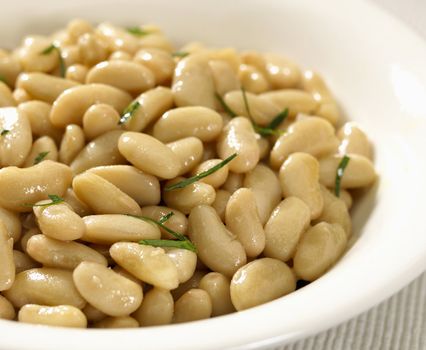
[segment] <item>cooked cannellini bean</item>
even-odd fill
[[[171,230],[181,234],[185,234],[187,230],[188,221],[185,215],[180,211],[163,206],[146,206],[141,209],[141,215],[152,219],[158,221],[163,217],[168,214],[172,212],[173,214],[163,225]],[[171,239],[175,237],[162,228],[160,228],[162,238],[166,238]]]
[[[223,124],[221,116],[215,111],[205,107],[198,106],[182,107],[170,110],[167,112],[155,123],[153,131],[153,136],[163,142],[171,142],[185,137],[194,136],[205,142],[209,142],[214,140],[219,136]]]
[[[199,164],[203,156],[203,152],[204,148],[203,144],[199,138],[193,137],[188,137],[172,142],[166,144],[173,152],[179,158],[181,165],[180,171],[178,175],[182,175],[192,170],[195,166]]]
[[[168,110],[174,106],[173,95],[170,88],[158,86],[159,87],[146,91],[135,99],[139,103],[139,107],[134,112],[132,116],[124,125],[125,129],[133,131],[142,131],[157,120]]]
[[[220,189],[216,191],[216,196],[215,200],[211,205],[216,211],[218,215],[223,222],[225,221],[225,215],[226,207],[230,197],[231,197],[231,193],[225,190]]]
[[[5,57],[0,57],[0,75],[4,77],[5,81],[10,87],[14,87],[16,79],[19,74],[22,70],[22,67],[17,57],[9,56],[3,56]]]
[[[83,262],[73,271],[73,279],[76,287],[83,297],[92,305],[101,311],[108,315],[117,317],[122,316],[126,316],[135,311],[141,304],[143,297],[143,292],[141,286],[100,264],[89,262]]]
[[[53,139],[48,136],[43,136],[34,141],[32,148],[26,160],[23,165],[23,167],[29,167],[35,164],[39,163],[39,158],[42,157],[42,160],[46,160],[57,161],[58,159],[58,150],[56,145]]]
[[[90,84],[93,83],[100,83],[115,87],[133,94],[141,93],[154,87],[155,83],[155,77],[151,70],[140,64],[129,61],[124,61],[114,60],[112,61],[108,61],[100,62],[89,71],[86,78],[86,83]]]
[[[68,66],[66,70],[65,77],[68,80],[73,81],[79,83],[84,83],[89,70],[86,66],[79,64],[74,64],[69,66]]]
[[[133,318],[129,316],[123,316],[119,317],[108,317],[98,322],[94,323],[94,328],[108,328],[106,329],[113,328],[136,328],[140,327],[138,321]]]
[[[125,159],[118,150],[118,141],[124,131],[118,130],[110,131],[96,138],[87,144],[78,154],[71,163],[70,166],[75,175],[93,167],[111,165],[121,164],[125,163]]]
[[[32,97],[23,89],[18,88],[14,90],[13,90],[12,94],[15,101],[18,106],[22,103],[28,102],[32,100]]]
[[[221,221],[214,208],[206,205],[201,205],[193,208],[189,216],[189,235],[191,240],[197,248],[199,258],[212,270],[218,272],[222,273],[227,276],[232,276],[235,271],[246,263],[246,254],[242,245],[230,231],[228,231]]]
[[[110,51],[115,51],[120,50],[125,51],[130,53],[134,53],[137,49],[139,45],[138,43],[138,39],[123,28],[118,27],[113,25],[109,23],[100,23],[96,29],[96,34],[107,46]]]
[[[178,286],[179,282],[178,271],[176,266],[172,259],[165,253],[164,249],[136,243],[119,242],[112,245],[110,249],[111,256],[118,264],[141,280],[157,287],[169,290],[174,289]]]
[[[81,125],[83,116],[87,109],[92,105],[96,103],[105,103],[110,105],[120,113],[128,106],[132,99],[129,94],[119,89],[112,86],[101,84],[88,84],[78,86],[65,90],[55,101],[52,108],[50,116],[50,120],[54,126],[62,128],[69,124],[76,124]]]
[[[282,190],[278,177],[270,168],[263,164],[258,164],[255,168],[245,174],[243,183],[240,187],[244,186],[245,187],[251,189],[255,199],[259,217],[262,224],[265,224],[269,217],[272,211],[281,200]]]
[[[22,236],[19,243],[20,243],[20,250],[21,248],[22,252],[27,253],[26,246],[27,248],[27,243],[30,238],[35,235],[41,234],[41,232],[38,227],[34,227],[27,230]]]
[[[148,173],[162,178],[169,179],[176,177],[180,170],[181,165],[179,159],[165,144],[150,135],[133,132],[126,132],[120,136],[118,143],[118,148],[120,152],[125,158],[139,169]]]
[[[190,279],[194,273],[196,268],[197,262],[197,255],[193,252],[186,249],[172,248],[166,248],[165,250],[167,255],[172,261],[175,265],[178,273],[178,277],[179,283],[183,283]]]
[[[361,155],[353,154],[349,154],[350,160],[343,173],[340,184],[341,188],[355,188],[369,186],[376,180],[376,174],[372,162],[367,158]],[[335,187],[336,171],[342,159],[342,155],[333,155],[325,158],[321,158],[319,163],[320,169],[320,182],[324,185],[331,188]]]
[[[257,164],[260,157],[260,153],[253,127],[247,118],[241,117],[236,117],[229,122],[223,129],[221,134],[218,139],[217,144],[217,151],[220,158],[225,159],[237,152],[237,157],[228,164],[230,172],[243,173],[252,170]]]
[[[173,319],[173,323],[179,323],[205,319],[210,317],[212,313],[212,303],[209,294],[205,291],[201,289],[191,289],[185,293],[176,301],[174,311]]]
[[[174,309],[174,301],[170,291],[155,287],[145,294],[142,304],[139,309],[135,311],[132,315],[139,323],[142,326],[154,326],[170,324],[172,321]]]
[[[107,104],[98,103],[100,104],[95,104],[88,108],[88,110],[84,113],[82,121],[84,133],[87,139],[91,140],[109,131],[115,130],[119,128],[118,121],[119,123],[120,116],[116,110],[111,106]]]
[[[265,62],[265,69],[267,78],[271,84],[275,88],[289,88],[294,87],[298,85],[301,79],[301,72],[299,68],[295,63],[288,59],[276,54],[268,53],[263,55]]]
[[[170,53],[164,50],[158,48],[148,47],[137,51],[133,59],[135,62],[140,63],[150,69],[155,76],[155,80],[157,84],[162,84],[169,83],[172,78],[174,72],[175,64],[174,60]]]
[[[60,146],[59,153],[59,158],[61,162],[66,164],[70,164],[83,149],[85,146],[85,138],[84,133],[81,127],[75,124],[70,124],[65,128],[65,132],[62,139]]]
[[[6,298],[1,295],[0,296],[0,319],[13,320],[15,317],[15,310],[13,306]]]
[[[16,57],[19,61],[22,67],[25,72],[51,72],[57,67],[59,62],[59,58],[57,50],[53,50],[48,54],[42,55],[41,52],[51,45],[51,43],[47,37],[35,36],[28,36],[23,40],[23,44],[21,48],[16,52]]]
[[[284,197],[294,196],[299,198],[307,204],[311,212],[311,219],[315,219],[321,214],[323,207],[323,198],[321,192],[319,181],[320,174],[319,163],[314,157],[306,153],[292,153],[283,164],[280,169],[279,177]],[[299,174],[305,174],[302,176]]]
[[[89,242],[101,244],[112,244],[119,241],[136,242],[145,239],[159,239],[161,234],[157,226],[151,223],[128,215],[110,214],[98,215],[87,216],[83,218],[85,226],[85,231],[82,240]]]
[[[7,84],[2,81],[0,81],[0,107],[6,107],[15,106],[16,102],[13,95],[11,90],[8,86]]]
[[[107,266],[107,261],[105,257],[96,251],[80,243],[69,241],[61,241],[50,238],[44,235],[35,235],[30,238],[27,243],[27,253],[35,260],[41,263],[46,267],[54,267],[72,270],[76,267],[83,261],[89,261],[98,263]]]
[[[222,186],[225,182],[228,176],[229,170],[227,165],[223,165],[220,169],[209,175],[199,180],[210,185],[214,187],[214,188],[218,188]],[[200,164],[190,173],[194,176],[206,171],[221,163],[224,160],[220,159],[209,159]]]
[[[21,322],[41,325],[45,325],[63,327],[86,328],[87,324],[87,321],[86,317],[82,311],[75,307],[70,305],[47,306],[32,304],[26,304],[19,310],[18,319]]]
[[[69,305],[74,306],[80,309],[84,307],[86,302],[81,296],[74,285],[72,277],[72,272],[59,269],[43,267],[44,268],[36,268],[24,271],[16,275],[15,281],[12,287],[8,290],[3,292],[4,295],[17,309],[27,304],[36,304],[52,306],[63,305]]]
[[[43,206],[43,204],[47,204],[51,200],[38,202],[37,204],[42,206],[34,206],[33,209],[40,229],[46,236],[63,241],[74,240],[81,238],[83,236],[85,228],[83,221],[71,208],[67,203],[59,203],[59,204]]]
[[[298,243],[302,234],[309,226],[311,214],[310,208],[300,199],[296,197],[288,197],[279,204],[273,211],[265,226],[265,231],[266,241],[264,253],[266,257],[276,258],[285,262],[291,259],[294,254]]]
[[[215,86],[216,91],[219,95],[223,95],[229,91],[238,90],[240,87],[240,83],[237,75],[230,63],[224,60],[210,60],[208,63],[211,70]]]
[[[88,66],[94,65],[106,59],[109,53],[107,48],[103,41],[98,38],[92,33],[85,33],[78,38],[77,44],[82,63]]]
[[[281,167],[281,165],[291,153],[298,152],[305,152],[317,157],[325,155],[336,150],[338,146],[338,140],[334,133],[335,132],[333,127],[329,122],[317,117],[310,117],[294,122],[288,129],[286,133],[279,137],[272,149],[270,158],[271,164],[275,168]]]
[[[6,228],[6,231],[11,239],[12,237],[14,242],[18,242],[21,236],[22,226],[19,216],[16,212],[0,207],[0,221],[3,222]]]
[[[348,210],[351,209],[353,201],[352,194],[351,196],[350,192],[344,189],[340,189],[340,194],[339,198],[341,198],[345,204]]]
[[[88,205],[96,214],[127,214],[140,215],[140,208],[136,201],[110,182],[95,174],[90,172],[86,172],[76,176],[73,180],[72,187],[78,198]]]
[[[216,196],[215,189],[211,185],[201,182],[195,182],[181,189],[177,189],[169,191],[163,191],[163,199],[169,207],[178,209],[180,211],[185,214],[189,214],[193,208],[199,205],[211,205],[214,201]],[[174,180],[166,182],[166,187],[173,185],[185,179],[181,177],[179,177]]]
[[[16,87],[24,89],[28,93],[35,99],[43,101],[50,103],[53,103],[58,97],[62,93],[66,90],[79,84],[71,80],[53,76],[48,74],[42,73],[22,73],[17,80]]]
[[[269,90],[270,86],[269,82],[265,77],[263,73],[254,66],[247,64],[241,64],[239,68],[238,76],[242,86],[244,86],[247,91],[251,93],[256,94],[262,93]]]
[[[0,206],[10,210],[21,212],[31,211],[33,209],[27,204],[33,204],[41,200],[46,199],[48,194],[55,194],[62,197],[71,182],[71,170],[68,166],[47,160],[31,167],[22,169],[14,167],[7,167],[0,170]]]
[[[223,185],[222,188],[232,194],[234,192],[238,189],[242,187],[243,187],[244,174],[237,173],[230,171],[229,171],[227,179]]]
[[[346,234],[342,227],[338,224],[331,224],[322,222],[314,226],[304,233],[298,246],[293,260],[294,270],[297,276],[307,281],[312,281],[318,278],[332,266],[344,251],[347,241]]]
[[[182,295],[188,291],[193,288],[198,288],[201,279],[206,275],[207,271],[205,271],[206,267],[200,269],[199,264],[198,262],[197,265],[197,269],[193,275],[189,280],[184,283],[182,283],[175,289],[171,291],[171,293],[175,301],[179,299]]]
[[[372,152],[370,143],[365,133],[354,123],[349,122],[345,124],[337,133],[338,138],[340,139],[339,152],[341,155],[352,153],[356,154],[361,155],[367,158],[372,159]]]
[[[243,246],[248,257],[256,257],[262,252],[265,246],[265,234],[258,214],[255,197],[252,191],[246,188],[241,188],[233,193],[229,199],[226,207],[225,216],[225,222],[228,229],[234,234],[235,234]]]
[[[85,307],[82,310],[82,311],[85,315],[88,321],[88,322],[92,322],[92,323],[100,321],[106,318],[107,316],[106,314],[94,307],[88,303],[87,303]]]
[[[236,310],[235,309],[232,303],[230,295],[230,281],[227,277],[222,274],[215,272],[210,272],[201,279],[199,284],[199,288],[205,290],[209,295],[211,300],[212,306],[212,316],[218,316],[230,313]]]
[[[13,254],[13,238],[10,238],[5,225],[2,220],[0,223],[0,264],[1,268],[0,273],[0,292],[11,288],[15,280],[15,266]]]
[[[63,198],[66,203],[71,206],[72,210],[77,214],[82,217],[85,216],[92,214],[92,212],[89,207],[78,198],[74,192],[72,188],[68,188]]]
[[[35,261],[25,253],[18,250],[13,250],[13,257],[15,265],[16,274],[20,273],[20,272],[34,268],[40,267],[39,263]]]
[[[21,114],[19,110],[13,107],[6,107],[4,108],[0,108],[0,126],[1,130],[8,130],[7,134],[3,135],[0,140],[0,166],[4,167],[9,166],[20,166],[23,164],[31,149],[32,143],[32,136],[30,123],[26,117]]]

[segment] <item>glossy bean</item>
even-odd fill
[[[199,288],[205,290],[209,294],[212,304],[212,316],[218,316],[228,314],[235,311],[235,309],[232,303],[230,295],[230,281],[227,277],[222,274],[215,272],[210,272],[203,277],[200,281]]]
[[[201,289],[191,289],[180,297],[175,304],[175,308],[173,318],[173,323],[178,323],[194,321],[209,318],[212,313],[212,303],[209,294],[205,291]]]
[[[40,325],[44,325],[60,327],[86,328],[87,324],[87,319],[83,312],[77,308],[69,305],[47,306],[32,304],[27,304],[21,308],[18,314],[18,321],[21,322]]]
[[[142,327],[145,326],[156,326],[170,324],[172,320],[173,316],[174,308],[174,302],[171,293],[167,290],[155,287],[145,294],[143,302],[139,309],[135,311],[132,315],[139,323]]]

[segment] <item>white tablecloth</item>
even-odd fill
[[[348,322],[313,337],[302,340],[293,344],[278,348],[275,350],[426,350],[426,272],[400,292],[378,306]],[[426,0],[370,0],[399,18],[424,38],[426,43]]]

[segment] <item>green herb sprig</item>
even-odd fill
[[[36,157],[33,164],[36,165],[40,163],[42,161],[43,161],[46,156],[51,152],[47,151],[44,151],[46,152],[40,152]]]
[[[133,101],[132,103],[127,106],[119,120],[118,125],[121,125],[125,123],[132,118],[137,109],[140,107],[140,103],[137,101]]]
[[[135,36],[141,37],[149,34],[151,33],[147,31],[142,29],[143,28],[138,27],[134,26],[136,27],[130,27],[126,28],[127,32]]]
[[[199,180],[212,174],[220,169],[234,159],[237,155],[237,153],[235,153],[230,156],[216,165],[209,169],[200,173],[200,174],[194,176],[174,184],[169,186],[165,187],[165,192],[183,188]]]
[[[236,117],[237,115],[226,103],[220,95],[221,94],[215,93],[215,96],[216,98],[219,102],[226,113],[232,118]]]
[[[47,203],[41,204],[26,204],[23,206],[36,207],[45,207],[58,204],[64,202],[64,199],[57,195],[53,194],[49,194],[46,196],[52,201]]]
[[[176,51],[172,53],[172,56],[175,57],[183,58],[189,55],[191,53],[184,51]]]
[[[61,77],[65,77],[66,69],[64,60],[62,56],[62,53],[60,48],[56,43],[52,43],[51,45],[47,47],[42,51],[39,53],[42,55],[48,55],[55,51],[57,52],[59,59],[59,68]]]
[[[339,197],[340,197],[341,180],[343,176],[345,170],[350,160],[350,157],[346,155],[344,155],[339,164],[336,171],[335,186],[334,191],[336,196]]]
[[[0,136],[4,136],[10,132],[10,130],[4,129],[2,129],[0,133]]]
[[[169,212],[169,213],[161,217],[158,221],[158,222],[162,224],[169,220],[174,214],[174,212]]]

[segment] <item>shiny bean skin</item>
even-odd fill
[[[81,310],[73,306],[67,305],[47,306],[32,304],[27,304],[21,308],[18,314],[18,318],[19,322],[42,325],[62,327],[83,328],[87,328],[87,321],[86,317]]]
[[[211,205],[216,211],[218,215],[223,222],[225,221],[225,213],[226,207],[230,197],[231,197],[231,193],[225,190],[220,189],[216,191],[216,198],[215,200]]]
[[[86,302],[81,296],[74,285],[72,277],[72,272],[59,269],[43,267],[44,268],[36,268],[24,271],[16,275],[15,282],[11,288],[3,293],[4,295],[17,309],[27,304],[36,304],[52,306],[63,305],[69,305],[74,306],[80,309],[84,307]]]
[[[125,130],[136,131],[142,131],[161,117],[167,110],[171,109],[174,105],[173,94],[169,88],[158,86],[143,93],[136,98],[136,100],[139,104],[139,106],[135,111],[130,119],[124,124]]]
[[[140,208],[136,201],[110,182],[99,176],[93,173],[87,172],[76,176],[73,180],[72,186],[77,197],[90,207],[95,214],[125,214],[140,215]],[[114,197],[114,201],[110,199]]]
[[[242,86],[244,86],[247,91],[251,93],[258,94],[262,93],[269,90],[270,86],[269,82],[265,77],[263,73],[254,66],[246,64],[240,64],[238,76]]]
[[[234,192],[240,188],[243,187],[244,174],[237,173],[230,171],[229,171],[227,179],[223,185],[222,188],[232,194]]]
[[[141,215],[152,219],[156,221],[160,220],[164,216],[173,211],[173,216],[163,223],[164,226],[172,230],[181,234],[186,234],[188,223],[186,216],[180,211],[163,206],[145,206],[141,208]],[[162,239],[171,239],[175,237],[173,236],[162,228],[160,228]]]
[[[24,39],[22,47],[16,52],[16,56],[21,64],[22,68],[25,72],[51,72],[57,67],[59,62],[59,58],[57,50],[53,50],[50,54],[42,55],[40,53],[52,44],[47,37],[35,36],[29,36]]]
[[[53,103],[58,97],[62,93],[67,89],[78,85],[79,84],[71,80],[66,79],[42,73],[22,73],[17,80],[16,86],[23,89],[35,99],[43,101],[49,103]]]
[[[270,258],[262,258],[253,261],[242,267],[236,272],[231,281],[230,288],[231,299],[234,306],[238,311],[244,310],[273,300],[294,291],[296,287],[296,281],[292,271],[285,263],[279,260]]]
[[[124,131],[118,130],[114,130],[104,133],[103,135],[99,136],[87,144],[78,154],[71,163],[70,166],[75,175],[93,167],[102,166],[122,164],[125,164],[125,159],[118,150],[117,142]]]
[[[20,166],[23,164],[31,149],[32,143],[32,136],[30,123],[26,117],[21,114],[19,110],[13,107],[6,107],[4,108],[0,108],[0,124],[1,130],[9,130],[8,133],[1,137],[0,150],[0,166],[4,167],[9,166]]]
[[[128,32],[124,29],[105,22],[98,25],[96,29],[96,35],[106,44],[107,48],[111,51],[116,51],[118,50],[127,52],[132,54],[135,53],[139,46],[138,38]]]
[[[0,107],[8,107],[15,106],[16,102],[14,98],[11,90],[8,86],[7,84],[2,81],[0,81]]]
[[[314,157],[306,153],[302,153],[294,153],[288,157],[281,167],[279,175],[281,185],[284,197],[294,196],[299,198],[307,204],[311,212],[311,219],[315,219],[321,214],[323,207],[323,198],[321,192],[319,181],[320,173],[319,163]],[[300,174],[304,174],[304,176],[300,176]]]
[[[67,67],[65,77],[68,80],[75,81],[75,82],[83,84],[85,82],[88,71],[88,69],[86,66],[79,64],[74,64]]]
[[[194,321],[209,318],[212,313],[212,303],[209,294],[205,291],[201,289],[192,289],[185,293],[176,301],[174,311],[173,319],[173,323],[178,323]]]
[[[347,241],[346,234],[342,227],[338,224],[332,224],[321,222],[305,232],[298,246],[293,260],[294,270],[297,276],[307,281],[312,281],[318,278],[330,268],[342,254],[346,246]]]
[[[132,99],[129,94],[112,86],[101,84],[88,84],[84,85],[78,86],[66,90],[55,100],[50,115],[50,120],[53,125],[59,128],[63,128],[69,124],[76,124],[81,125],[83,116],[87,109],[92,105],[96,103],[105,103],[110,105],[120,113],[128,106]]]
[[[231,120],[224,128],[217,142],[217,151],[220,158],[225,159],[235,153],[237,153],[237,157],[228,164],[230,171],[238,173],[244,173],[253,169],[259,161],[260,153],[257,143],[255,133],[252,125],[247,118],[241,117],[236,117]]]
[[[242,245],[230,231],[228,231],[221,221],[214,208],[206,205],[201,205],[193,208],[189,216],[189,235],[191,240],[197,248],[198,256],[202,261],[206,265],[212,270],[223,274],[229,277],[233,275],[237,269],[245,264],[247,259],[245,251]]]
[[[18,88],[14,90],[13,90],[12,94],[15,101],[18,106],[22,103],[31,101],[32,99],[32,97],[23,89]]]
[[[128,315],[135,311],[141,304],[143,297],[143,292],[141,286],[106,267],[100,264],[89,262],[83,262],[73,271],[73,279],[77,289],[86,300],[92,305],[109,316],[119,317]]]
[[[178,175],[182,175],[188,172],[198,165],[202,159],[204,147],[202,142],[198,138],[194,137],[188,137],[166,144],[166,146],[172,150],[178,157],[180,161],[181,165],[181,169]]]
[[[88,303],[87,303],[85,307],[82,310],[82,311],[85,315],[88,321],[92,323],[100,321],[106,318],[108,316],[101,311],[97,309]]]
[[[138,321],[131,317],[127,316],[122,316],[120,317],[108,317],[98,322],[94,323],[94,328],[116,329],[121,328],[136,328],[140,327]]]
[[[330,123],[318,117],[311,117],[298,121],[297,121],[290,126],[285,134],[279,137],[272,149],[270,159],[271,165],[275,168],[281,167],[281,165],[291,153],[298,152],[303,152],[308,153],[316,157],[320,157],[336,150],[339,142],[337,138],[334,134],[334,128]]]
[[[235,309],[232,303],[230,295],[230,281],[227,277],[222,274],[215,272],[210,272],[203,277],[200,281],[199,288],[205,290],[209,294],[212,304],[212,316],[218,316],[228,314],[235,311]]]
[[[42,154],[48,152],[43,158],[43,160],[49,160],[57,162],[58,158],[58,150],[54,140],[48,136],[43,136],[34,141],[32,148],[23,165],[23,167],[29,167],[36,164],[36,159]]]
[[[221,96],[227,93],[227,92],[240,89],[240,83],[237,74],[229,63],[224,60],[210,60],[208,63],[211,70],[215,86],[216,92]]]
[[[170,82],[174,73],[175,63],[172,56],[167,51],[160,49],[150,47],[152,48],[145,48],[138,51],[135,55],[133,59],[136,62],[142,64],[151,70],[152,73],[154,74],[156,83],[160,85],[165,84]]]
[[[178,277],[179,283],[183,283],[187,281],[191,278],[195,271],[197,263],[197,255],[193,252],[186,249],[172,248],[165,248],[166,254],[172,261],[175,265],[178,273]]]
[[[86,216],[92,214],[92,212],[86,204],[84,203],[77,197],[72,188],[68,188],[64,196],[63,197],[64,201],[70,206],[75,213],[81,217]]]
[[[0,319],[12,320],[15,319],[15,314],[16,316],[15,310],[13,306],[6,298],[1,295],[0,296]]]
[[[210,185],[214,187],[214,188],[218,188],[222,186],[225,182],[228,176],[229,171],[228,166],[229,165],[225,165],[212,174],[199,180]],[[194,176],[208,170],[222,162],[222,159],[211,159],[207,160],[200,164],[190,173]]]
[[[18,76],[22,69],[22,67],[19,61],[16,57],[10,56],[6,56],[4,57],[0,57],[0,75],[4,76],[5,81],[10,87],[14,87],[17,76]]]
[[[106,215],[97,215],[87,216],[83,218],[85,225],[85,232],[81,240],[99,244],[112,244],[119,241],[136,242],[145,239],[160,239],[160,232],[157,226],[152,223],[126,215],[112,214]]]
[[[46,236],[63,241],[73,240],[81,238],[83,235],[85,228],[83,221],[71,208],[67,203],[60,203],[55,205],[45,206],[34,206],[33,209],[40,229]],[[38,202],[41,204],[46,204],[43,202]]]
[[[94,65],[106,59],[108,55],[108,49],[104,43],[92,33],[85,33],[78,38],[77,44],[82,62],[83,63],[88,66]]]
[[[175,208],[185,214],[189,214],[193,208],[199,205],[211,205],[214,201],[216,196],[215,189],[211,185],[201,182],[195,182],[181,189],[177,189],[169,191],[163,191],[163,199],[168,207]],[[166,182],[166,187],[172,185],[185,179],[181,177],[179,177],[174,180]]]
[[[84,113],[82,121],[84,133],[87,139],[91,140],[109,131],[115,130],[119,128],[118,124],[120,117],[119,113],[111,106],[107,104],[95,104],[88,108],[88,110]]]
[[[195,272],[191,278],[187,281],[183,283],[179,284],[178,288],[175,289],[171,291],[171,293],[175,301],[179,299],[182,295],[191,289],[196,288],[198,288],[199,284],[201,280],[206,274],[208,272],[205,267],[198,267],[199,263],[198,262],[197,267],[197,268]]]
[[[65,132],[62,139],[60,146],[59,153],[59,158],[61,162],[66,164],[70,164],[82,150],[85,146],[85,138],[84,133],[81,127],[75,124],[70,124],[65,128]]]
[[[263,55],[266,64],[265,66],[266,76],[273,88],[277,89],[284,88],[290,88],[294,87],[298,85],[301,79],[301,72],[299,67],[293,62],[288,59],[276,54],[268,53]]]
[[[258,213],[255,198],[253,192],[249,189],[245,188],[241,188],[233,193],[227,204],[225,214],[225,222],[228,229],[234,234],[235,234],[245,249],[247,256],[251,258],[259,255],[263,250],[265,246],[265,234]]]
[[[15,265],[16,274],[20,273],[20,272],[34,268],[40,267],[40,264],[32,259],[30,256],[18,250],[13,250],[13,257]]]
[[[16,212],[0,207],[0,219],[4,224],[6,228],[6,232],[8,233],[9,237],[13,238],[13,242],[17,242],[21,236],[22,226],[19,216]]]
[[[95,167],[88,170],[89,173],[95,174],[110,182],[137,202],[141,206],[155,205],[159,203],[161,194],[160,191],[160,185],[158,179],[154,176],[145,173],[132,166],[126,165],[113,165],[107,166]]]
[[[28,240],[33,236],[36,235],[41,234],[41,232],[39,228],[38,227],[34,227],[27,230],[22,236],[19,242],[21,251],[25,253],[27,252],[26,249]]]
[[[251,189],[256,201],[256,204],[260,220],[263,225],[267,222],[272,211],[281,200],[282,192],[281,186],[277,176],[270,168],[263,164],[258,164],[254,169],[246,173],[244,179],[243,184],[239,187],[245,187]]]
[[[13,238],[10,238],[5,225],[2,220],[0,223],[0,264],[1,268],[0,273],[0,292],[11,288],[15,280],[15,264],[13,256]]]
[[[176,177],[180,170],[181,165],[179,159],[165,144],[150,135],[133,132],[126,132],[120,136],[118,143],[118,148],[121,154],[131,163],[141,170],[153,175],[166,179],[170,179]]]
[[[205,107],[197,106],[192,106],[188,107],[182,107],[170,110],[164,114],[154,125],[153,134],[154,137],[163,142],[170,142],[187,137],[194,136],[205,142],[209,142],[215,140],[220,134],[223,124],[221,116],[215,111]]]
[[[54,194],[62,196],[71,183],[71,170],[68,166],[47,160],[31,167],[22,169],[14,167],[8,167],[0,170],[0,206],[10,210],[21,212],[25,212],[33,210],[30,206],[25,206],[28,204],[33,204],[41,200],[46,199],[48,194]]]
[[[86,78],[86,84],[99,83],[115,87],[132,94],[139,94],[154,87],[155,83],[155,75],[146,67],[140,64],[134,62],[128,61],[112,60],[114,61],[108,61],[100,62],[89,71]]]
[[[278,259],[286,262],[292,258],[295,252],[298,243],[302,234],[309,227],[311,213],[309,207],[300,199],[296,197],[286,197],[273,211],[265,226],[265,232],[266,240],[265,249],[263,253],[267,257]]]
[[[376,174],[372,162],[367,158],[363,156],[355,154],[349,154],[350,160],[344,171],[340,184],[341,188],[355,188],[369,186],[376,180]],[[341,162],[342,156],[338,155],[334,155],[320,159],[319,166],[320,164],[320,182],[324,185],[332,189],[335,185],[336,172],[339,164]]]
[[[139,309],[135,311],[132,315],[139,323],[142,327],[147,326],[154,326],[170,324],[172,321],[174,309],[174,301],[171,293],[167,290],[155,287],[145,294],[143,302]]]
[[[110,249],[110,253],[112,257],[118,264],[141,280],[157,287],[169,290],[174,289],[179,285],[179,280],[177,268],[173,261],[165,252],[162,248],[156,248],[151,246],[138,244],[138,243],[119,242],[112,245]]]
[[[351,209],[353,203],[353,199],[352,196],[349,191],[345,190],[346,189],[341,189],[339,198],[341,198],[344,202],[348,210]]]
[[[337,135],[341,142],[339,146],[339,153],[343,155],[353,153],[363,156],[367,158],[372,159],[372,152],[370,143],[365,133],[354,123],[347,123],[338,131]]]
[[[83,261],[89,261],[98,263],[107,267],[107,261],[105,257],[96,251],[80,243],[69,241],[61,241],[50,238],[44,235],[35,235],[30,238],[27,244],[27,253],[35,260],[41,263],[46,267],[54,267],[72,270],[76,267]]]

